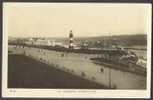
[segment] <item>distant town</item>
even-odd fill
[[[141,34],[135,35],[128,35],[114,36],[110,36],[92,37],[75,37],[75,33],[74,35],[74,41],[73,45],[74,49],[86,48],[87,49],[95,49],[112,48],[117,48],[115,47],[122,48],[131,48],[140,49],[144,49],[146,50],[147,41],[146,40],[146,35]],[[58,38],[40,37],[9,37],[9,44],[15,43],[20,44],[36,45],[53,46],[59,46],[67,48],[69,47],[69,42],[68,38]],[[131,41],[128,40],[130,39]]]

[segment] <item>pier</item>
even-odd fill
[[[88,54],[74,53],[60,52],[52,50],[43,49],[31,47],[15,46],[16,45],[12,46],[9,45],[9,50],[16,54],[21,54],[26,56],[31,57],[31,58],[49,65],[54,65],[54,68],[59,69],[67,73],[69,73],[77,76],[88,80],[94,82],[98,84],[100,84],[109,88],[120,89],[145,89],[146,87],[146,77],[142,75],[138,75],[134,73],[131,73],[127,71],[124,71],[111,68],[106,66],[95,64],[89,59],[92,57],[98,56],[95,54]]]

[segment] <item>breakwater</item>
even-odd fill
[[[99,56],[98,54],[88,54],[78,53],[57,51],[44,49],[31,47],[26,47],[14,45],[9,45],[9,51],[11,51],[11,53],[16,53],[25,55],[49,65],[53,65],[57,68],[63,71],[76,75],[89,80],[96,82],[96,83],[101,84],[110,88],[119,89],[145,89],[146,87],[146,76],[142,75],[137,75],[137,74],[126,71],[111,68],[103,65],[99,65],[92,62],[90,59],[91,58]]]

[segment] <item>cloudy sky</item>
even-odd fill
[[[85,36],[102,36],[111,35],[132,34],[147,34],[148,16],[148,15],[151,10],[148,5],[140,4],[130,4],[132,5],[124,4],[108,4],[86,3],[42,3],[6,3],[5,2],[3,11],[4,15],[4,24],[6,30],[9,35],[9,36],[22,37],[37,37],[67,37],[70,30],[73,30],[74,36],[78,37]]]

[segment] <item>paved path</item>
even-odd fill
[[[103,86],[87,80],[81,78],[68,73],[62,71],[54,68],[55,67],[50,67],[47,65],[30,58],[25,56],[19,55],[12,54],[14,55],[9,55],[9,67],[8,74],[9,72],[8,79],[8,87],[11,88],[79,88],[81,89],[90,88],[100,89],[107,88]]]

